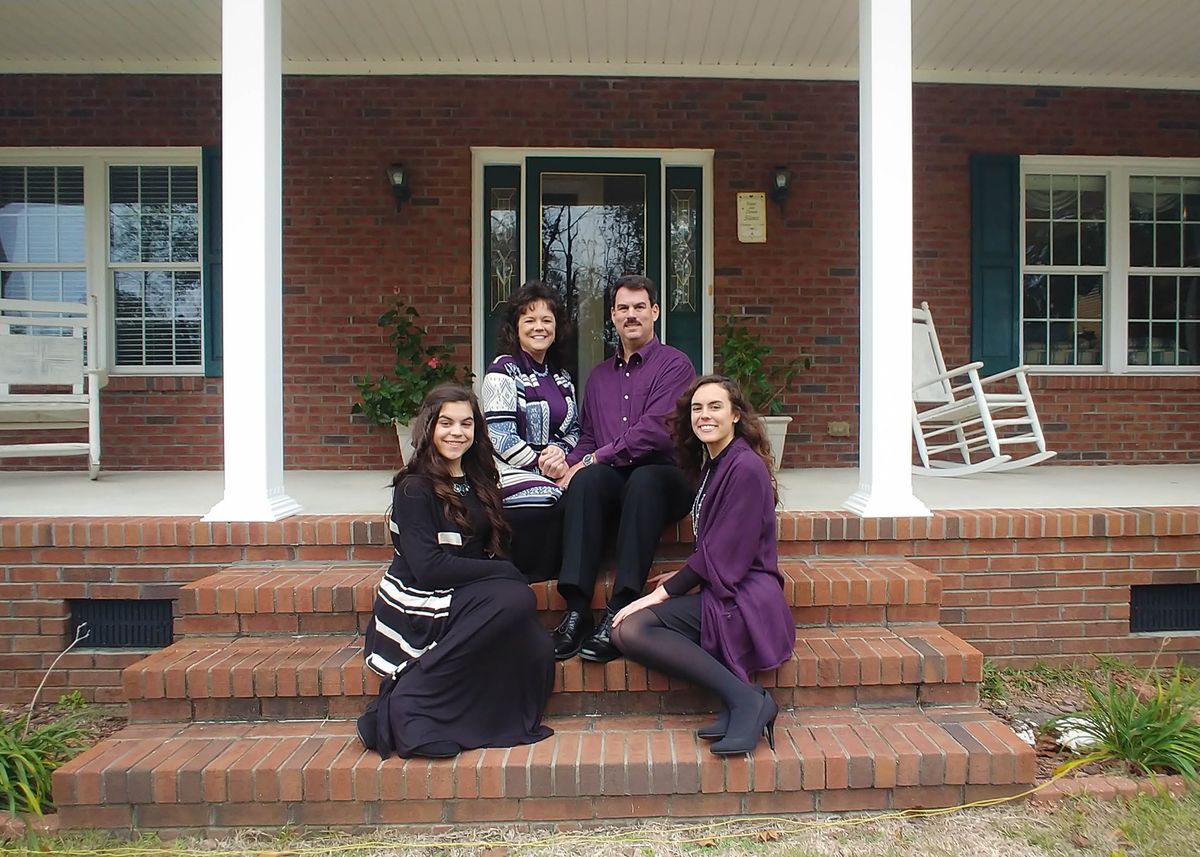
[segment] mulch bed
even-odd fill
[[[122,729],[127,723],[126,705],[122,704],[110,705],[90,704],[78,711],[81,724],[94,735],[94,744]],[[62,708],[54,704],[40,704],[35,707],[31,720],[30,730],[70,716],[74,710]],[[25,716],[29,709],[25,706],[0,706],[0,721],[13,722]]]

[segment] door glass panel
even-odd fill
[[[540,233],[541,279],[563,296],[576,335],[564,351],[564,360],[581,390],[592,367],[614,351],[617,341],[605,297],[610,285],[625,274],[646,273],[647,183],[645,175],[546,171],[540,175]]]

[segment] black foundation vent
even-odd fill
[[[1176,632],[1187,631],[1200,632],[1200,583],[1181,584],[1136,585],[1131,587],[1130,614],[1130,632]]]
[[[71,624],[71,639],[75,638],[81,625],[86,624],[87,637],[78,644],[86,648],[160,648],[170,645],[173,640],[173,613],[171,599],[73,599],[69,601]]]

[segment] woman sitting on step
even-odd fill
[[[497,356],[489,366],[483,380],[481,397],[490,440],[497,454],[505,516],[512,529],[511,559],[532,583],[557,577],[561,562],[563,508],[559,501],[563,493],[556,481],[567,474],[566,456],[577,445],[580,433],[577,402],[570,373],[563,367],[560,352],[570,324],[559,293],[537,281],[530,281],[515,292],[506,305],[497,335]]]
[[[553,684],[554,659],[551,640],[537,620],[534,595],[513,563],[501,557],[507,532],[492,449],[478,402],[470,389],[444,384],[427,394],[413,427],[414,453],[394,479],[390,526],[394,557],[379,586],[365,645],[366,665],[385,678],[379,696],[357,723],[362,744],[386,757],[393,752],[400,756],[449,757],[471,748],[512,746],[537,742],[553,734],[541,721]]]
[[[752,411],[736,383],[721,375],[699,377],[677,403],[674,428],[679,464],[699,485],[692,511],[696,547],[684,567],[663,579],[658,587],[620,611],[613,621],[613,640],[624,655],[651,668],[712,690],[722,701],[720,718],[697,731],[700,738],[715,739],[710,751],[719,755],[751,753],[764,731],[773,750],[777,704],[765,689],[749,681],[750,673],[773,669],[791,658],[796,634],[777,562],[776,489],[771,451],[761,419]]]

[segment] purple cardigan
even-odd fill
[[[773,669],[792,657],[796,627],[784,594],[777,554],[777,519],[770,477],[762,461],[743,438],[736,437],[724,454],[704,467],[712,470],[705,486],[695,550],[686,565],[701,578],[701,646],[745,682],[751,673]]]

